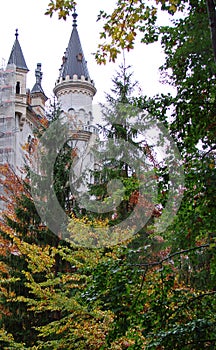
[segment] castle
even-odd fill
[[[27,75],[29,71],[18,39],[18,30],[16,30],[15,39],[6,69],[0,69],[0,164],[7,163],[16,171],[24,166],[24,161],[22,145],[29,144],[30,149],[34,138],[34,132],[40,125],[44,118],[46,118],[46,105],[47,97],[42,87],[42,78],[41,63],[38,63],[35,72],[35,84],[31,90],[27,89],[26,82]],[[74,11],[72,30],[67,48],[62,58],[62,62],[57,80],[53,90],[59,105],[63,114],[70,116],[73,120],[76,119],[76,127],[79,131],[75,141],[77,149],[81,150],[86,144],[92,134],[97,134],[97,129],[93,124],[92,100],[96,92],[93,80],[91,80],[82,48],[77,28],[77,15]]]

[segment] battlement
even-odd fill
[[[57,97],[60,95],[70,93],[80,93],[90,95],[92,98],[96,93],[96,89],[94,83],[90,78],[85,78],[83,75],[79,78],[75,73],[72,78],[68,75],[64,78],[61,77],[57,79],[55,86],[53,90]]]
[[[61,82],[68,81],[72,81],[76,82],[81,81],[83,82],[86,81],[94,86],[95,86],[94,81],[89,78],[87,78],[83,75],[82,74],[79,78],[77,74],[74,74],[72,78],[68,75],[67,74],[65,78],[63,77],[59,77],[56,82],[56,84],[63,83]]]

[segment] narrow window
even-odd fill
[[[20,94],[20,82],[17,82],[16,85],[16,94]]]

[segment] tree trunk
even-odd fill
[[[215,4],[215,0],[206,0],[207,9],[208,13],[208,16],[210,28],[211,38],[215,63],[216,61],[216,15]]]

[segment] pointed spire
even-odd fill
[[[35,71],[36,83],[40,85],[41,85],[42,77],[43,73],[41,71],[41,63],[38,63],[37,65],[37,69]]]
[[[22,52],[22,50],[18,40],[18,29],[16,29],[15,34],[15,41],[13,46],[11,52],[8,62],[8,64],[15,64],[16,67],[24,70],[28,71],[28,68],[25,61],[24,56]]]
[[[31,91],[31,94],[36,93],[42,93],[45,97],[45,94],[41,85],[42,78],[43,74],[41,70],[41,63],[37,63],[37,67],[35,71],[36,82],[34,86]]]
[[[73,27],[77,27],[77,16],[79,15],[77,15],[75,7],[74,8],[74,13],[72,14],[73,20]]]
[[[87,63],[85,59],[80,40],[79,35],[77,29],[77,16],[78,16],[74,8],[74,13],[72,14],[73,18],[72,31],[68,46],[62,60],[62,65],[60,71],[60,77],[64,79],[69,75],[72,80],[74,75],[78,75],[77,76],[79,80],[82,76],[84,76],[86,80],[90,79],[89,72],[88,73]]]
[[[18,32],[18,29],[16,29],[15,34],[16,39],[18,39],[18,34],[19,36]]]

